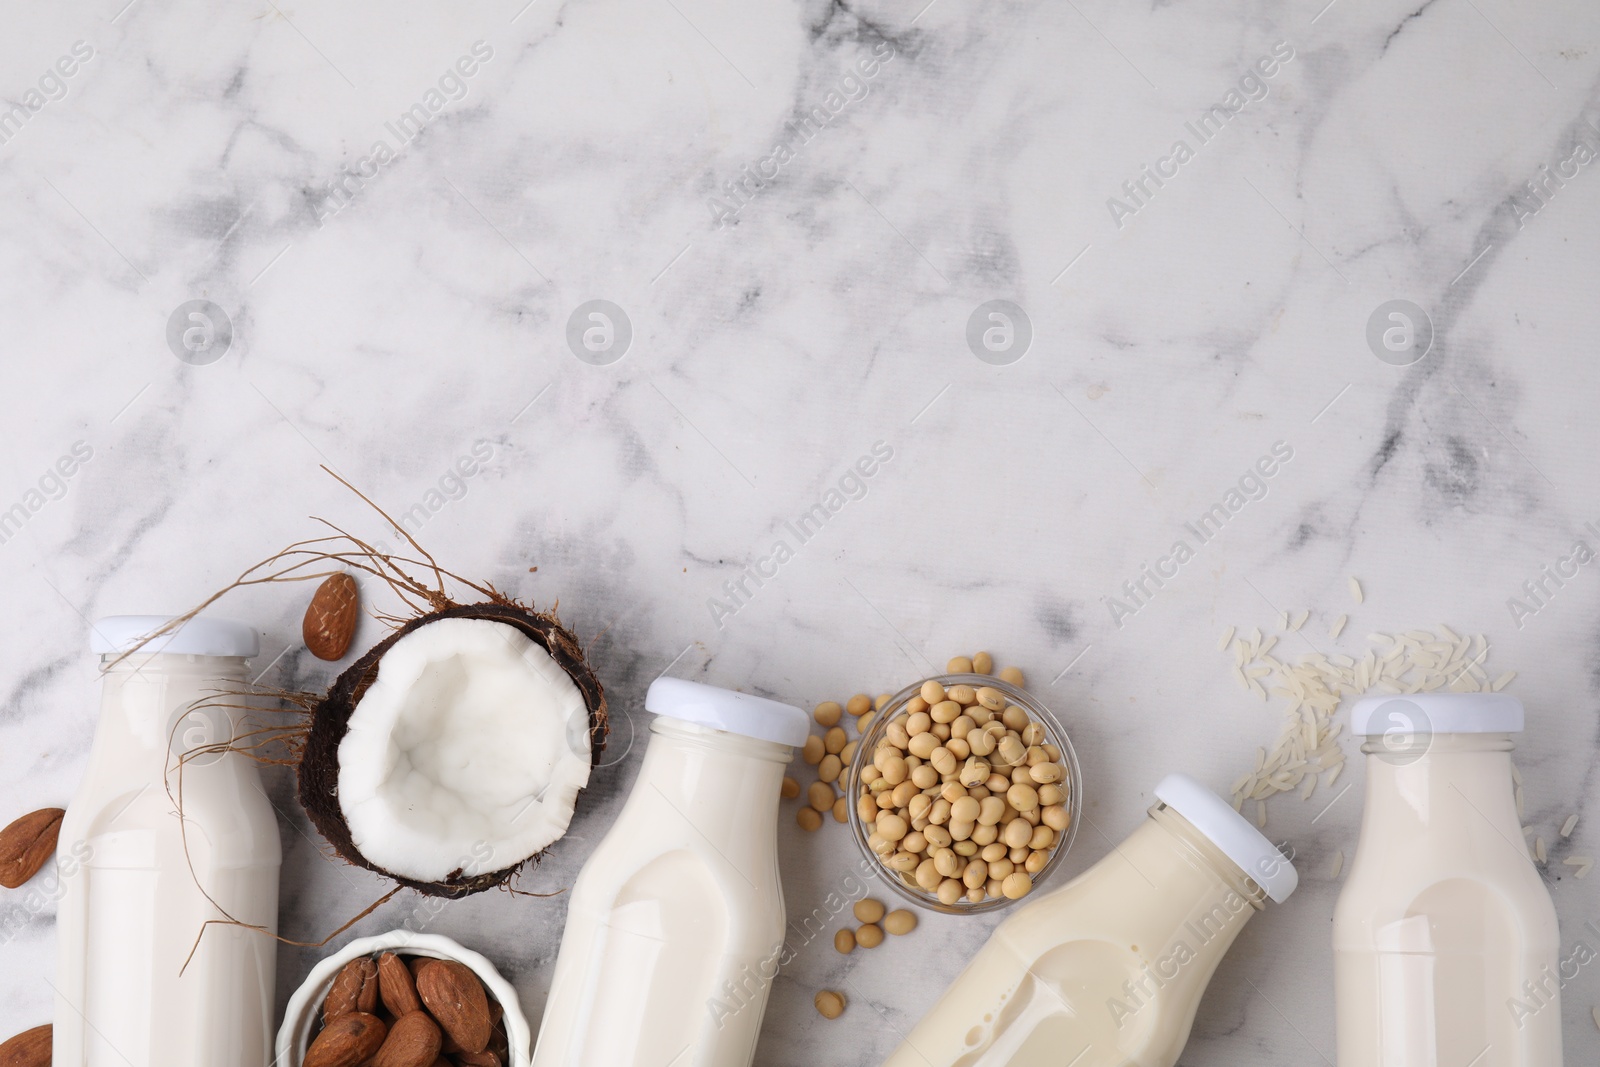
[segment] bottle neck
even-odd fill
[[[635,791],[650,789],[698,826],[719,826],[731,829],[749,824],[775,824],[782,776],[794,750],[788,746],[739,735],[660,715],[650,725],[651,737]]]
[[[1163,803],[1159,802],[1148,810],[1149,817],[1173,838],[1179,851],[1192,861],[1206,866],[1231,889],[1258,911],[1264,908],[1266,897],[1265,891],[1219,848],[1180,814]]]
[[[1362,752],[1398,769],[1419,766],[1427,757],[1436,763],[1441,760],[1450,761],[1453,757],[1502,754],[1507,765],[1514,745],[1511,735],[1506,733],[1424,733],[1392,734],[1368,736],[1361,746]]]
[[[100,658],[100,668],[103,680],[123,682],[136,678],[151,680],[157,678],[210,679],[228,683],[245,680],[247,660],[242,657],[215,656],[174,653],[136,653],[104,653]]]
[[[1515,802],[1510,754],[1514,746],[1510,734],[1418,734],[1410,743],[1396,744],[1394,737],[1369,737],[1361,749],[1367,756],[1366,820],[1382,819],[1389,834],[1424,834],[1442,821],[1488,823],[1504,838],[1521,841],[1521,828]]]
[[[112,654],[102,656],[101,671],[102,684],[101,715],[95,743],[110,752],[145,749],[163,759],[168,752],[181,753],[238,735],[241,694],[247,683],[245,658],[162,653],[128,655]]]

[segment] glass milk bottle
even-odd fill
[[[1366,736],[1366,798],[1359,843],[1334,915],[1336,1031],[1338,1067],[1558,1067],[1562,1064],[1558,921],[1549,894],[1530,856],[1517,811],[1510,759],[1512,734],[1522,731],[1524,715],[1520,702],[1507,694],[1473,693],[1368,698],[1356,704],[1351,732]]]
[[[84,779],[68,808],[58,839],[64,890],[58,909],[58,956],[53,1064],[66,1067],[266,1067],[274,1015],[276,940],[263,933],[205,921],[229,917],[275,931],[281,849],[274,812],[260,785],[255,761],[227,750],[199,755],[181,765],[182,822],[178,817],[180,756],[191,750],[232,739],[246,730],[233,709],[200,707],[222,690],[240,690],[246,683],[245,660],[260,651],[256,633],[244,624],[200,617],[119,660],[140,638],[168,621],[164,616],[117,616],[95,623],[90,646],[103,663],[101,712]]]
[[[651,684],[644,707],[657,716],[636,782],[618,818],[584,866],[569,896],[567,919],[533,1060],[537,1067],[749,1067],[784,938],[785,916],[777,859],[776,830],[782,777],[794,751],[808,735],[809,717],[797,708],[766,699],[664,677]]]
[[[890,1067],[1173,1067],[1187,1041],[1200,999],[1221,960],[1250,917],[1270,899],[1282,903],[1298,885],[1291,862],[1226,802],[1191,777],[1174,773],[1158,783],[1148,819],[1106,857],[1065,886],[1026,901],[998,927],[967,967],[884,1064]]]

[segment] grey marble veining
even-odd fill
[[[1160,774],[1183,768],[1223,790],[1278,733],[1278,710],[1235,687],[1217,636],[1310,609],[1309,635],[1348,611],[1347,651],[1372,632],[1437,624],[1484,635],[1531,713],[1517,756],[1568,948],[1600,920],[1595,888],[1560,860],[1600,852],[1595,782],[1600,572],[1586,562],[1556,587],[1543,571],[1600,539],[1594,287],[1600,219],[1600,8],[1574,0],[1527,6],[1505,0],[822,4],[743,5],[716,0],[520,0],[450,4],[11,3],[0,36],[0,411],[9,430],[0,477],[0,589],[16,620],[0,653],[0,817],[68,800],[92,735],[97,687],[84,621],[100,614],[183,610],[324,518],[379,539],[390,534],[319,466],[331,467],[399,515],[447,566],[559,609],[590,645],[618,717],[614,745],[568,836],[521,888],[565,888],[629,788],[646,728],[643,688],[662,671],[811,703],[896,688],[953,654],[989,646],[1066,719],[1085,769],[1087,817],[1112,841],[1136,825]],[[1275,800],[1268,826],[1303,858],[1301,891],[1253,922],[1218,973],[1182,1062],[1196,1066],[1332,1061],[1332,856],[1354,848],[1360,789],[1334,803]],[[878,1062],[986,936],[992,920],[927,918],[913,937],[842,959],[819,937],[777,979],[757,1060],[765,1067]],[[411,920],[487,951],[538,1018],[557,946],[564,902],[494,893],[433,911],[402,895],[356,927],[371,933]],[[384,891],[377,879],[328,861],[277,770],[267,775],[283,816],[285,935],[315,941]],[[0,898],[0,1033],[47,1020],[53,908],[18,891]],[[260,626],[274,684],[313,689],[333,674],[298,647],[299,590],[240,592],[218,610]],[[781,841],[790,912],[807,913],[842,884],[856,855],[842,826],[803,836],[785,812]],[[1563,991],[1568,1061],[1600,1053],[1600,979],[1584,967]],[[1281,441],[1293,453],[1208,541],[1185,532]],[[1422,309],[1426,356],[1368,344],[1375,313],[1397,299]],[[1124,593],[1183,539],[1192,551],[1152,596]],[[830,1024],[810,1007],[821,985],[846,990],[851,1008]],[[281,999],[321,953],[283,948]],[[1061,874],[1080,871],[1108,846],[1084,832]],[[893,455],[859,482],[849,474],[878,441]],[[802,540],[788,528],[820,502],[827,517]],[[471,478],[451,473],[476,448],[490,457]]]

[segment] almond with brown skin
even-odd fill
[[[352,1012],[338,1016],[326,1025],[309,1047],[303,1060],[303,1067],[360,1067],[368,1062],[383,1045],[387,1036],[387,1027],[379,1018],[363,1012]]]
[[[380,956],[377,964],[380,996],[385,1007],[397,1017],[403,1017],[408,1014],[422,1010],[423,1006],[417,994],[412,972],[395,953],[387,952]]]
[[[390,1029],[385,1041],[371,1061],[369,1067],[430,1067],[439,1058],[442,1035],[438,1025],[425,1011],[417,1010],[401,1017]]]
[[[326,578],[317,589],[305,613],[302,629],[303,640],[309,651],[320,659],[332,661],[341,659],[349,649],[359,620],[359,588],[354,578],[349,573],[338,573]]]
[[[362,970],[363,984],[357,998],[357,1011],[375,1015],[379,1008],[381,990],[375,961],[368,958],[363,961],[365,965]]]
[[[324,1025],[342,1015],[357,1011],[370,1013],[375,1009],[378,998],[377,966],[369,957],[361,957],[348,962],[337,975],[325,999],[323,1010]]]
[[[49,1023],[18,1034],[0,1045],[0,1067],[49,1067],[52,1062],[53,1029]]]
[[[502,1059],[492,1051],[486,1050],[479,1053],[460,1053],[454,1057],[458,1067],[502,1067]]]
[[[487,1046],[492,1027],[486,992],[474,973],[462,963],[446,960],[432,960],[422,968],[417,977],[418,994],[426,1008],[443,1030],[464,1052],[481,1052]]]
[[[47,808],[22,816],[0,832],[0,885],[12,889],[22,886],[38,872],[55,852],[64,809]]]

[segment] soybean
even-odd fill
[[[1001,889],[1005,896],[1011,899],[1018,899],[1030,891],[1032,887],[1032,880],[1030,875],[1025,872],[1014,872],[1002,881]]]
[[[891,935],[902,936],[911,932],[917,926],[917,920],[915,914],[908,910],[898,909],[887,914],[882,923],[883,928]]]
[[[877,924],[884,918],[886,909],[882,903],[872,898],[864,898],[854,903],[853,912],[858,921],[864,924]]]

